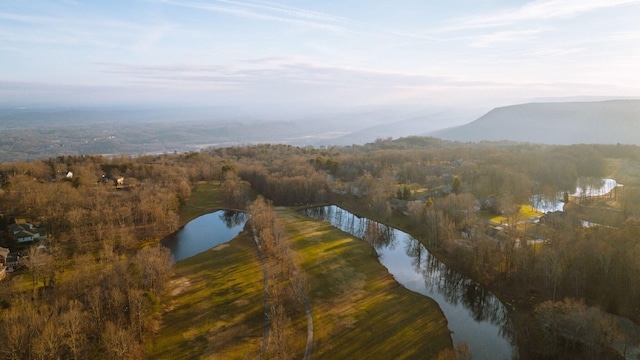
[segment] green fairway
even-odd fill
[[[277,211],[278,220],[285,229],[294,260],[305,275],[315,329],[312,358],[405,358],[428,359],[434,357],[442,350],[453,346],[444,316],[435,301],[401,287],[372,254],[368,244],[328,225],[308,218],[286,208]],[[167,302],[161,330],[147,348],[149,357],[154,359],[221,358],[257,358],[263,339],[264,322],[262,269],[255,246],[248,234],[244,232],[231,242],[176,263],[176,275],[171,286],[172,294]],[[306,323],[290,328],[299,333],[288,335],[302,340],[306,335]]]
[[[307,278],[315,329],[313,358],[341,359],[352,358],[405,358],[430,359],[443,349],[453,346],[444,316],[436,303],[431,299],[410,291],[399,285],[371,253],[369,245],[325,223],[316,221],[287,209],[279,211],[279,220],[284,224],[290,237],[290,245]]]
[[[176,263],[176,275],[170,286],[172,293],[167,303],[161,330],[148,347],[149,359],[184,359],[203,358],[236,359],[257,359],[262,343],[264,325],[262,269],[254,243],[247,233],[242,233],[235,240]]]
[[[190,221],[202,215],[213,212],[223,207],[222,194],[219,182],[213,182],[211,183],[200,183],[193,189],[190,197],[186,200],[186,204],[180,209],[180,224],[184,225]]]
[[[313,358],[385,357],[430,358],[442,350],[452,346],[450,334],[443,314],[433,300],[412,292],[399,285],[372,254],[368,244],[328,225],[308,218],[286,208],[279,208],[278,219],[285,228],[294,259],[306,277],[315,328]],[[255,358],[259,353],[263,338],[264,317],[263,308],[263,273],[254,243],[248,233],[243,232],[231,242],[176,263],[176,275],[171,285],[172,293],[167,303],[161,331],[148,346],[149,357],[157,359],[216,358]],[[223,208],[219,184],[203,183],[196,187],[180,214],[182,224],[204,214]],[[301,339],[305,335],[302,323],[292,328],[301,333],[288,335]]]

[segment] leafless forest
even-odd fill
[[[162,303],[172,271],[172,259],[167,250],[157,244],[157,240],[178,229],[178,211],[199,182],[221,182],[228,208],[245,208],[250,198],[248,186],[278,207],[334,202],[409,231],[451,266],[492,289],[514,306],[521,353],[535,355],[540,343],[550,344],[543,356],[580,351],[595,354],[608,354],[613,344],[635,345],[633,336],[608,317],[607,313],[640,322],[640,246],[637,239],[640,233],[640,147],[621,145],[587,145],[553,146],[501,142],[466,144],[416,137],[396,140],[381,140],[362,146],[312,148],[281,145],[259,145],[211,149],[191,153],[137,156],[63,156],[41,160],[0,164],[0,210],[3,230],[12,222],[25,221],[45,227],[48,236],[41,249],[21,244],[5,230],[1,245],[28,258],[20,271],[30,275],[30,283],[12,281],[12,273],[0,283],[0,335],[6,340],[0,352],[6,359],[99,358],[119,359],[144,357],[144,343],[162,322]],[[477,200],[495,197],[507,228],[515,229],[523,220],[518,209],[536,193],[552,197],[572,190],[581,177],[599,178],[614,177],[624,186],[604,195],[574,197],[565,206],[564,215],[549,222],[532,224],[529,229],[492,233]],[[274,239],[268,253],[278,257],[278,230],[257,219],[259,230]],[[583,227],[579,220],[587,220],[597,226]],[[545,240],[528,246],[528,240]],[[290,274],[292,268],[282,268],[283,274]],[[265,208],[259,201],[253,210]]]

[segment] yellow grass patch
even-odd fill
[[[173,280],[170,282],[169,287],[171,290],[170,292],[171,296],[175,296],[181,293],[184,289],[190,285],[190,281],[189,279],[185,277],[181,277]]]
[[[217,246],[211,249],[211,250],[216,251],[220,251],[228,247],[229,247],[229,245],[228,243],[224,243],[224,244],[217,245]]]
[[[510,221],[515,222],[519,222],[542,216],[544,213],[538,210],[527,204],[522,204],[524,205],[520,205],[520,208],[517,214],[510,216],[510,218],[504,215],[501,215],[490,218],[489,220],[495,223],[502,224],[506,224]]]

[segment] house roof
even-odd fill
[[[29,232],[33,230],[33,228],[32,224],[26,223],[17,223],[13,224],[9,224],[8,228],[14,235],[18,234],[20,232],[27,231]]]
[[[33,225],[29,223],[25,223],[23,224],[10,224],[8,227],[14,237],[21,241],[21,239],[27,239],[26,241],[37,238],[43,238],[47,235],[41,234],[44,230]]]

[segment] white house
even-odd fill
[[[46,239],[46,233],[43,228],[39,228],[29,223],[23,223],[21,224],[9,224],[8,228],[12,235],[17,239],[19,243],[29,242],[35,240]]]

